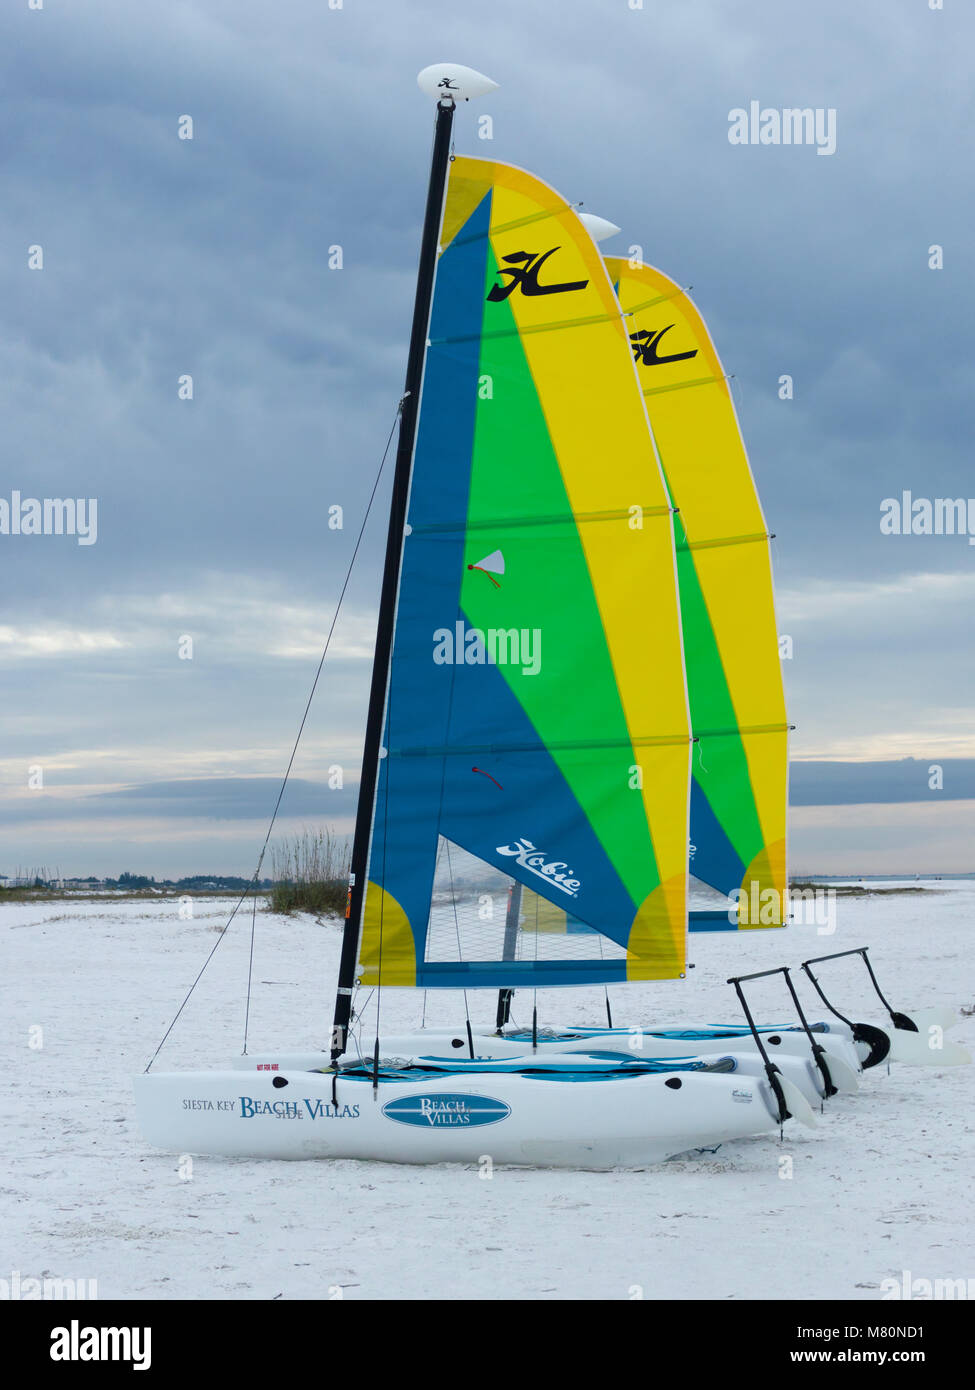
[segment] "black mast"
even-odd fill
[[[522,897],[522,885],[518,880],[514,880],[509,893],[502,953],[502,961],[515,960],[518,930]],[[514,994],[514,987],[507,987],[499,990],[496,1020],[496,1029],[499,1034],[510,1019],[511,1004]]]
[[[394,621],[425,356],[449,160],[450,139],[455,105],[449,94],[438,101],[432,161],[420,253],[416,293],[392,493],[384,571],[351,862],[351,884],[339,971],[331,1045],[333,1063],[346,1046],[371,843],[371,834],[393,638]]]

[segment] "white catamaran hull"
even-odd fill
[[[489,1051],[481,1050],[481,1038],[475,1038],[476,1057],[472,1061],[466,1051],[462,1057],[445,1055],[446,1049],[437,1040],[420,1034],[383,1037],[379,1052],[387,1065],[421,1065],[426,1061],[443,1061],[474,1069],[478,1061],[503,1060],[519,1061],[526,1067],[549,1061],[566,1061],[576,1056],[580,1066],[606,1066],[598,1057],[577,1051],[561,1053],[552,1048],[534,1056],[524,1047]],[[329,1065],[328,1054],[259,1052],[231,1059],[230,1066],[235,1070],[251,1072],[317,1070]],[[777,1056],[774,1063],[811,1106],[818,1106],[825,1096],[825,1081],[806,1051],[808,1057]],[[691,1055],[669,1061],[686,1062],[690,1070],[696,1063],[723,1063],[727,1073],[743,1077],[765,1079],[765,1069],[760,1054],[754,1052],[728,1052],[703,1058]],[[858,1088],[856,1073],[845,1061],[828,1054],[827,1061],[834,1086],[841,1092],[855,1092]],[[361,1059],[356,1055],[346,1054],[339,1060],[342,1066],[358,1063]]]
[[[712,1029],[670,1030],[573,1028],[540,1032],[534,1052],[525,1035],[501,1037],[491,1032],[473,1032],[475,1056],[482,1059],[522,1059],[527,1063],[574,1053],[613,1052],[633,1060],[713,1060],[720,1057],[732,1057],[738,1075],[764,1075],[764,1066],[753,1037],[715,1024]],[[871,1060],[940,1067],[969,1063],[967,1050],[943,1037],[943,1029],[955,1021],[948,1010],[916,1011],[912,1016],[917,1023],[933,1019],[923,1032],[872,1026],[873,1042],[854,1041],[853,1030],[842,1022],[830,1023],[826,1032],[815,1032],[834,1086],[840,1093],[858,1090],[857,1076]],[[821,1072],[813,1062],[809,1041],[803,1029],[759,1028],[768,1055],[813,1106],[819,1102],[825,1089]],[[470,1054],[466,1030],[434,1027],[409,1034],[382,1036],[380,1055],[414,1061],[425,1057],[466,1060]],[[228,1066],[249,1071],[318,1069],[330,1063],[326,1052],[293,1052],[273,1050],[232,1059]],[[354,1053],[341,1058],[342,1065],[372,1059],[372,1046],[366,1042],[367,1059]],[[694,1037],[680,1037],[681,1032],[693,1032]]]
[[[337,1105],[333,1102],[333,1077],[306,1072],[245,1073],[232,1071],[141,1075],[134,1082],[139,1125],[148,1142],[172,1152],[278,1159],[362,1159],[406,1163],[475,1163],[488,1159],[497,1164],[597,1169],[642,1166],[691,1150],[777,1130],[777,1105],[766,1080],[719,1074],[669,1073],[572,1082],[507,1073],[485,1073],[418,1080],[380,1080],[376,1094],[369,1080],[338,1077]],[[805,1104],[784,1077],[786,1100],[798,1116]]]
[[[704,1029],[694,1031],[694,1037],[680,1037],[677,1033],[655,1032],[641,1028],[597,1029],[568,1028],[548,1030],[539,1034],[535,1056],[572,1052],[612,1051],[636,1059],[662,1060],[695,1057],[712,1058],[731,1054],[760,1057],[751,1033],[731,1033],[717,1029],[709,1037]],[[382,1039],[381,1052],[401,1052],[398,1042],[422,1049],[429,1055],[466,1055],[468,1048],[467,1031],[435,1028],[418,1033]],[[811,1058],[810,1044],[804,1031],[760,1030],[763,1042],[771,1060],[777,1063],[783,1058],[792,1057],[807,1061]],[[515,1037],[499,1037],[496,1033],[474,1032],[476,1055],[487,1057],[513,1057],[531,1054],[531,1042],[523,1033]],[[857,1073],[861,1070],[861,1059],[851,1037],[832,1031],[814,1035],[823,1048]]]
[[[813,1032],[818,1044],[856,1070],[888,1061],[939,1068],[970,1063],[972,1058],[964,1047],[944,1037],[944,1030],[959,1021],[952,1009],[918,1009],[907,1016],[917,1023],[918,1032],[895,1028],[890,1022],[857,1026],[870,1032],[871,1040],[854,1039],[853,1029],[840,1021],[830,1022],[824,1032]],[[679,1057],[691,1052],[696,1056],[758,1051],[750,1032],[731,1032],[721,1024],[707,1028],[662,1030],[635,1028],[551,1028],[540,1033],[537,1048],[571,1052],[611,1047],[638,1057],[656,1058]],[[758,1031],[772,1061],[782,1056],[809,1057],[810,1047],[802,1028],[761,1026]],[[467,1047],[466,1031],[437,1027],[425,1030],[448,1042],[456,1050]],[[479,1052],[483,1041],[524,1047],[527,1034],[523,1029],[516,1038],[500,1039],[493,1033],[474,1033]],[[506,1051],[489,1055],[509,1055]]]

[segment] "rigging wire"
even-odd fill
[[[458,954],[458,960],[463,962],[463,955],[457,910],[456,895],[450,855],[450,841],[444,836],[450,892]],[[471,1059],[475,1056],[467,990],[462,990],[464,1003],[465,1018],[469,1052]]]
[[[248,894],[253,890],[255,895],[245,1015],[243,1050],[246,1055],[253,973],[254,934],[256,930],[256,895],[263,863],[272,833],[330,645],[386,462],[395,431],[406,399],[405,394],[399,402],[365,510],[316,672],[271,816],[253,877],[237,901],[199,971],[145,1068],[148,1073],[180,1017]]]
[[[249,1022],[251,999],[251,988],[253,973],[253,965],[256,940],[256,916],[257,894],[255,890],[252,901],[252,920],[249,945],[248,970],[242,1055],[247,1055],[247,1044],[249,1028]]]
[[[537,965],[539,955],[539,946],[540,924],[539,912],[542,899],[539,894],[535,894],[535,923],[534,946],[534,960]],[[537,998],[537,986],[532,991],[533,1007],[532,1012],[532,1050],[533,1054],[537,1051],[538,1039]],[[568,921],[565,926],[568,928]]]
[[[385,887],[381,886],[379,896],[378,957],[376,995],[376,1032],[373,1056],[373,1100],[378,1098],[380,1051],[380,1029],[382,994],[382,969],[384,934],[384,911],[386,896]],[[388,764],[391,734],[392,680],[387,683],[387,694],[384,739],[380,746],[379,758],[382,762],[384,752],[387,765],[383,804],[382,886],[387,880],[388,811],[389,805],[391,772]],[[368,878],[363,891],[363,922],[369,889]]]
[[[613,1020],[608,985],[604,985],[604,999],[607,1018],[607,1025],[611,1030],[613,1027]],[[601,932],[598,936],[599,957],[601,962],[604,960],[604,944]]]

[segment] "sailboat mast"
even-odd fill
[[[352,846],[350,891],[339,970],[331,1045],[332,1060],[345,1051],[371,847],[371,835],[388,686],[398,588],[425,357],[449,161],[450,141],[455,104],[452,96],[445,95],[438,102],[431,169],[420,252],[418,276],[393,484],[388,533],[355,828]]]
[[[506,961],[515,959],[519,923],[522,898],[522,885],[518,880],[514,880],[509,894],[502,951],[502,960]],[[514,989],[510,987],[499,990],[496,1020],[496,1028],[499,1033],[509,1021]]]

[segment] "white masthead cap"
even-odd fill
[[[594,241],[598,243],[619,233],[622,229],[615,224],[594,214],[582,212],[578,214],[580,220],[589,232]]]
[[[437,98],[452,97],[455,102],[485,95],[497,89],[498,84],[484,75],[468,67],[458,64],[445,63],[428,66],[419,73],[417,79],[420,89],[427,95]]]

